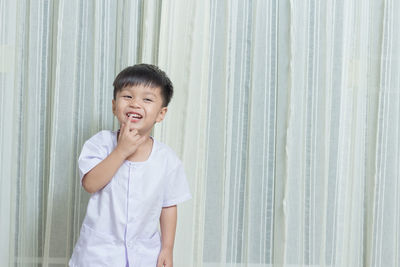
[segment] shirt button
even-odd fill
[[[127,244],[128,248],[132,248],[132,242],[130,240]]]

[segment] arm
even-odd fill
[[[90,193],[94,193],[98,191],[108,184],[114,175],[120,167],[127,157],[134,153],[141,144],[146,140],[146,136],[140,136],[136,129],[130,129],[130,121],[128,118],[127,122],[122,124],[119,136],[118,141],[117,147],[102,161],[87,173],[86,173],[82,179],[82,184],[85,190]]]
[[[163,267],[164,265],[167,267],[173,267],[173,251],[177,219],[177,207],[175,204],[174,206],[166,207],[162,209],[160,219],[161,236],[162,242],[162,246],[160,254],[158,260],[157,267]]]
[[[108,184],[116,172],[125,160],[124,156],[118,151],[115,149],[111,154],[102,161],[86,174],[84,176],[82,180],[82,185],[85,190],[89,193],[94,193],[98,191]]]

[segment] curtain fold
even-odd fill
[[[253,0],[239,1],[150,0],[52,1],[0,0],[0,243],[0,266],[66,266],[79,233],[89,196],[80,186],[76,162],[84,141],[101,129],[116,129],[118,125],[111,112],[112,83],[116,74],[126,66],[142,62],[156,64],[169,75],[175,86],[175,92],[165,120],[154,128],[153,136],[172,147],[183,161],[193,196],[192,200],[179,206],[177,231],[174,255],[175,266],[400,266],[400,184],[399,180],[400,70],[399,2],[394,0],[336,1]]]

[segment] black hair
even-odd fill
[[[113,96],[115,101],[117,93],[127,86],[135,86],[140,85],[152,87],[152,88],[159,87],[161,92],[161,95],[163,99],[163,107],[168,106],[173,94],[173,85],[166,73],[154,65],[148,64],[139,64],[130,66],[121,71],[116,77],[113,83],[114,88],[114,92]]]

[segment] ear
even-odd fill
[[[112,103],[112,111],[115,116],[116,114],[115,115],[116,110],[116,102],[113,98]]]
[[[156,122],[160,122],[164,119],[168,109],[166,108],[168,107],[162,107],[156,119]]]

